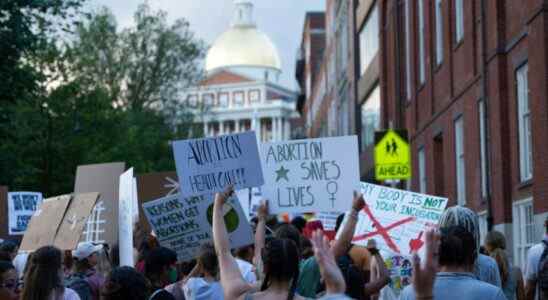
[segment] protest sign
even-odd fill
[[[177,141],[173,142],[173,148],[177,173],[181,189],[181,196],[183,197],[220,192],[229,184],[233,184],[236,190],[259,186],[264,183],[258,151],[257,140],[254,131],[208,138]]]
[[[119,208],[118,212],[119,216],[118,218],[119,222],[119,246],[120,266],[134,266],[133,251],[133,236],[134,206],[136,203],[135,179],[133,176],[133,168],[131,168],[120,176],[119,197]]]
[[[66,210],[70,203],[72,196],[70,195],[63,195],[57,197],[45,199],[40,207],[34,213],[30,221],[21,243],[20,250],[25,251],[33,251],[43,246],[53,244],[56,235],[60,224],[63,219]]]
[[[394,254],[389,252],[383,252],[382,255],[386,266],[389,271],[391,281],[386,287],[390,289],[390,293],[398,297],[403,289],[407,286],[411,284],[412,274],[412,263],[411,256],[407,255]]]
[[[137,195],[139,215],[139,221],[134,230],[137,244],[139,244],[144,237],[150,233],[151,229],[149,223],[146,218],[142,205],[147,202],[162,198],[179,193],[179,187],[178,178],[175,172],[157,172],[153,173],[150,173],[135,175],[137,186]]]
[[[87,222],[93,208],[96,202],[99,197],[99,193],[82,193],[82,194],[74,194],[68,208],[65,213],[54,240],[54,245],[62,250],[71,250],[75,249],[80,239],[83,229]]]
[[[270,200],[270,211],[275,214],[285,212],[294,213],[323,211],[327,212],[348,209],[351,205],[354,190],[359,186],[359,168],[357,140],[356,136],[338,137],[290,141],[274,143],[264,143],[261,148],[261,158],[265,181],[263,192],[264,197]]]
[[[380,250],[403,255],[409,255],[416,251],[422,256],[424,249],[424,233],[429,227],[437,225],[442,214],[448,202],[447,198],[427,195],[361,182],[361,191],[366,202],[366,206],[360,213],[353,240],[354,244],[366,246],[369,239],[375,239]]]
[[[125,170],[125,163],[121,162],[117,163],[112,163],[88,165],[78,166],[77,170],[74,190],[76,194],[81,193],[90,193],[97,192],[101,195],[92,211],[93,217],[89,219],[87,226],[86,226],[81,240],[90,242],[116,244],[118,241],[118,211],[119,177]]]
[[[193,259],[196,255],[199,248],[202,243],[212,240],[212,226],[213,198],[213,194],[190,197],[181,197],[177,194],[145,203],[143,207],[145,214],[153,229],[161,245],[177,252],[179,261],[185,261]],[[224,217],[232,249],[253,243],[251,228],[245,216],[237,198],[234,196],[227,201],[223,208]]]
[[[33,214],[42,202],[42,194],[37,192],[10,192],[8,195],[9,230],[9,235],[23,235]]]
[[[322,222],[323,229],[327,231],[331,231],[335,230],[336,225],[336,221],[339,215],[340,215],[344,212],[319,212],[316,216],[317,219]]]

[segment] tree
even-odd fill
[[[76,25],[73,38],[64,43],[59,43],[49,39],[25,62],[39,75],[33,97],[23,97],[10,106],[10,121],[6,129],[13,134],[0,145],[0,183],[8,183],[12,189],[23,189],[38,190],[50,195],[72,192],[76,167],[81,164],[121,161],[135,167],[137,172],[173,170],[174,166],[169,140],[201,134],[201,128],[197,131],[188,125],[193,117],[178,97],[182,89],[200,78],[199,60],[204,54],[203,44],[194,38],[186,21],[180,20],[169,26],[164,12],[153,12],[145,5],[141,5],[135,15],[136,26],[118,31],[115,18],[108,10],[102,9],[87,20]]]

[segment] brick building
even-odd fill
[[[379,6],[380,32],[381,127],[388,127],[390,123],[408,129],[411,142],[414,174],[411,184],[413,190],[450,197],[450,205],[465,205],[479,212],[483,235],[491,223],[495,229],[504,233],[516,264],[523,266],[527,249],[542,238],[542,222],[548,212],[548,176],[545,171],[548,166],[548,1],[536,0],[531,1],[397,0],[377,1]]]

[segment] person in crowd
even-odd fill
[[[177,255],[173,250],[163,247],[158,247],[149,252],[145,260],[145,275],[150,282],[152,287],[150,300],[174,300],[173,295],[164,289],[168,285],[177,281],[177,276],[178,276],[176,267],[177,259]]]
[[[497,264],[493,258],[479,253],[480,244],[479,217],[475,212],[465,207],[459,206],[454,206],[445,210],[440,219],[439,224],[439,228],[447,228],[453,226],[461,226],[471,233],[476,241],[475,248],[477,252],[474,270],[475,275],[482,281],[489,283],[502,288],[502,285],[500,275]]]
[[[6,261],[0,261],[0,299],[5,300],[15,300],[19,299],[19,285],[17,273],[14,266],[10,262]]]
[[[474,274],[475,263],[478,253],[477,243],[474,235],[462,226],[449,226],[441,229],[441,239],[439,247],[439,271],[436,275],[432,293],[423,299],[437,299],[450,300],[454,299],[481,300],[502,300],[506,299],[502,290],[498,287],[488,283],[478,280]],[[399,300],[421,299],[416,297],[413,287],[409,286],[403,290]]]
[[[103,252],[103,245],[95,245],[89,242],[82,242],[78,244],[76,249],[72,251],[72,255],[74,262],[73,272],[67,279],[65,284],[76,291],[82,299],[87,298],[88,291],[90,291],[92,300],[100,300],[100,292],[105,280],[103,275],[96,270],[99,258],[99,253]]]
[[[6,261],[13,262],[16,256],[18,251],[19,245],[13,241],[8,240],[4,240],[0,245],[0,261]]]
[[[138,248],[138,254],[137,258],[136,269],[140,272],[144,273],[145,265],[145,261],[148,254],[154,249],[158,248],[159,244],[157,240],[154,236],[150,235],[147,236],[147,237],[143,239]]]
[[[64,278],[69,278],[72,273],[73,273],[74,261],[73,257],[72,256],[72,251],[70,250],[67,250],[63,251],[63,270]]]
[[[114,244],[111,248],[108,255],[110,260],[111,267],[114,268],[119,267],[120,265],[119,246],[118,244]]]
[[[306,260],[314,255],[313,246],[311,240],[303,236],[301,236],[301,258],[302,260]]]
[[[21,300],[55,300],[59,299],[68,300],[80,300],[80,298],[74,290],[64,287],[62,275],[62,252],[58,249],[52,246],[45,246],[36,250],[29,259],[28,268],[25,277]]]
[[[542,241],[529,249],[527,256],[527,263],[525,272],[526,284],[526,292],[525,300],[544,300],[548,299],[548,215],[544,223],[545,229],[545,235]]]
[[[254,245],[249,245],[236,249],[234,255],[239,268],[245,280],[250,284],[254,285],[257,281],[257,277],[255,272],[255,268],[253,264],[254,249]]]
[[[306,227],[307,221],[302,216],[298,216],[292,219],[291,223],[293,225],[302,235],[305,227]]]
[[[349,248],[348,253],[354,265],[360,269],[363,273],[366,281],[369,282],[370,278],[371,266],[376,264],[372,261],[372,256],[367,247],[360,246],[358,245],[350,244]],[[338,232],[346,214],[340,214],[337,218],[336,222],[335,231]]]
[[[27,252],[19,252],[13,261],[13,265],[14,265],[18,275],[18,280],[23,281],[24,276],[24,272],[26,268],[28,259],[30,254]]]
[[[521,269],[518,267],[513,267],[511,264],[505,249],[506,249],[506,241],[504,235],[497,231],[490,231],[485,238],[485,249],[488,255],[490,255],[497,263],[499,269],[502,285],[503,292],[508,300],[524,300],[525,298],[524,283]]]
[[[221,300],[224,298],[222,286],[219,281],[219,265],[214,246],[210,243],[205,243],[201,245],[196,265],[189,275],[187,279],[183,281],[183,287],[184,295],[186,300],[200,300],[217,299]]]
[[[198,262],[194,259],[186,262],[179,263],[179,281],[171,284],[165,287],[165,290],[171,293],[175,300],[186,300],[183,289],[183,285],[196,266]]]
[[[133,268],[125,266],[126,267],[115,267],[106,278],[105,284],[101,293],[102,300],[117,300],[121,299],[136,300],[148,300],[150,291],[150,286],[147,280],[142,273],[140,273]]]
[[[252,286],[245,281],[230,250],[228,235],[223,216],[223,207],[227,199],[231,196],[234,191],[231,185],[224,192],[215,194],[213,214],[213,235],[215,248],[219,260],[221,284],[224,291],[225,299],[302,299],[302,297],[295,294],[296,280],[297,282],[299,271],[299,251],[297,246],[294,241],[287,239],[273,238],[263,249],[262,245],[255,245],[261,248],[262,256],[262,261],[265,275],[259,292],[255,292]],[[260,226],[265,226],[265,220],[261,220],[258,225],[258,231]]]
[[[367,284],[365,285],[364,294],[364,299],[371,298],[369,299],[375,300],[379,299],[379,293],[383,287],[390,283],[390,273],[386,266],[382,257],[377,247],[376,241],[373,239],[369,239],[367,246],[367,250],[372,256],[370,268],[370,278],[366,280]]]

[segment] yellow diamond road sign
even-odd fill
[[[411,161],[410,148],[407,139],[407,132],[402,130],[388,130],[384,131],[375,132],[375,148],[374,152],[375,164],[375,176],[378,181],[384,180],[407,179],[411,178]]]

